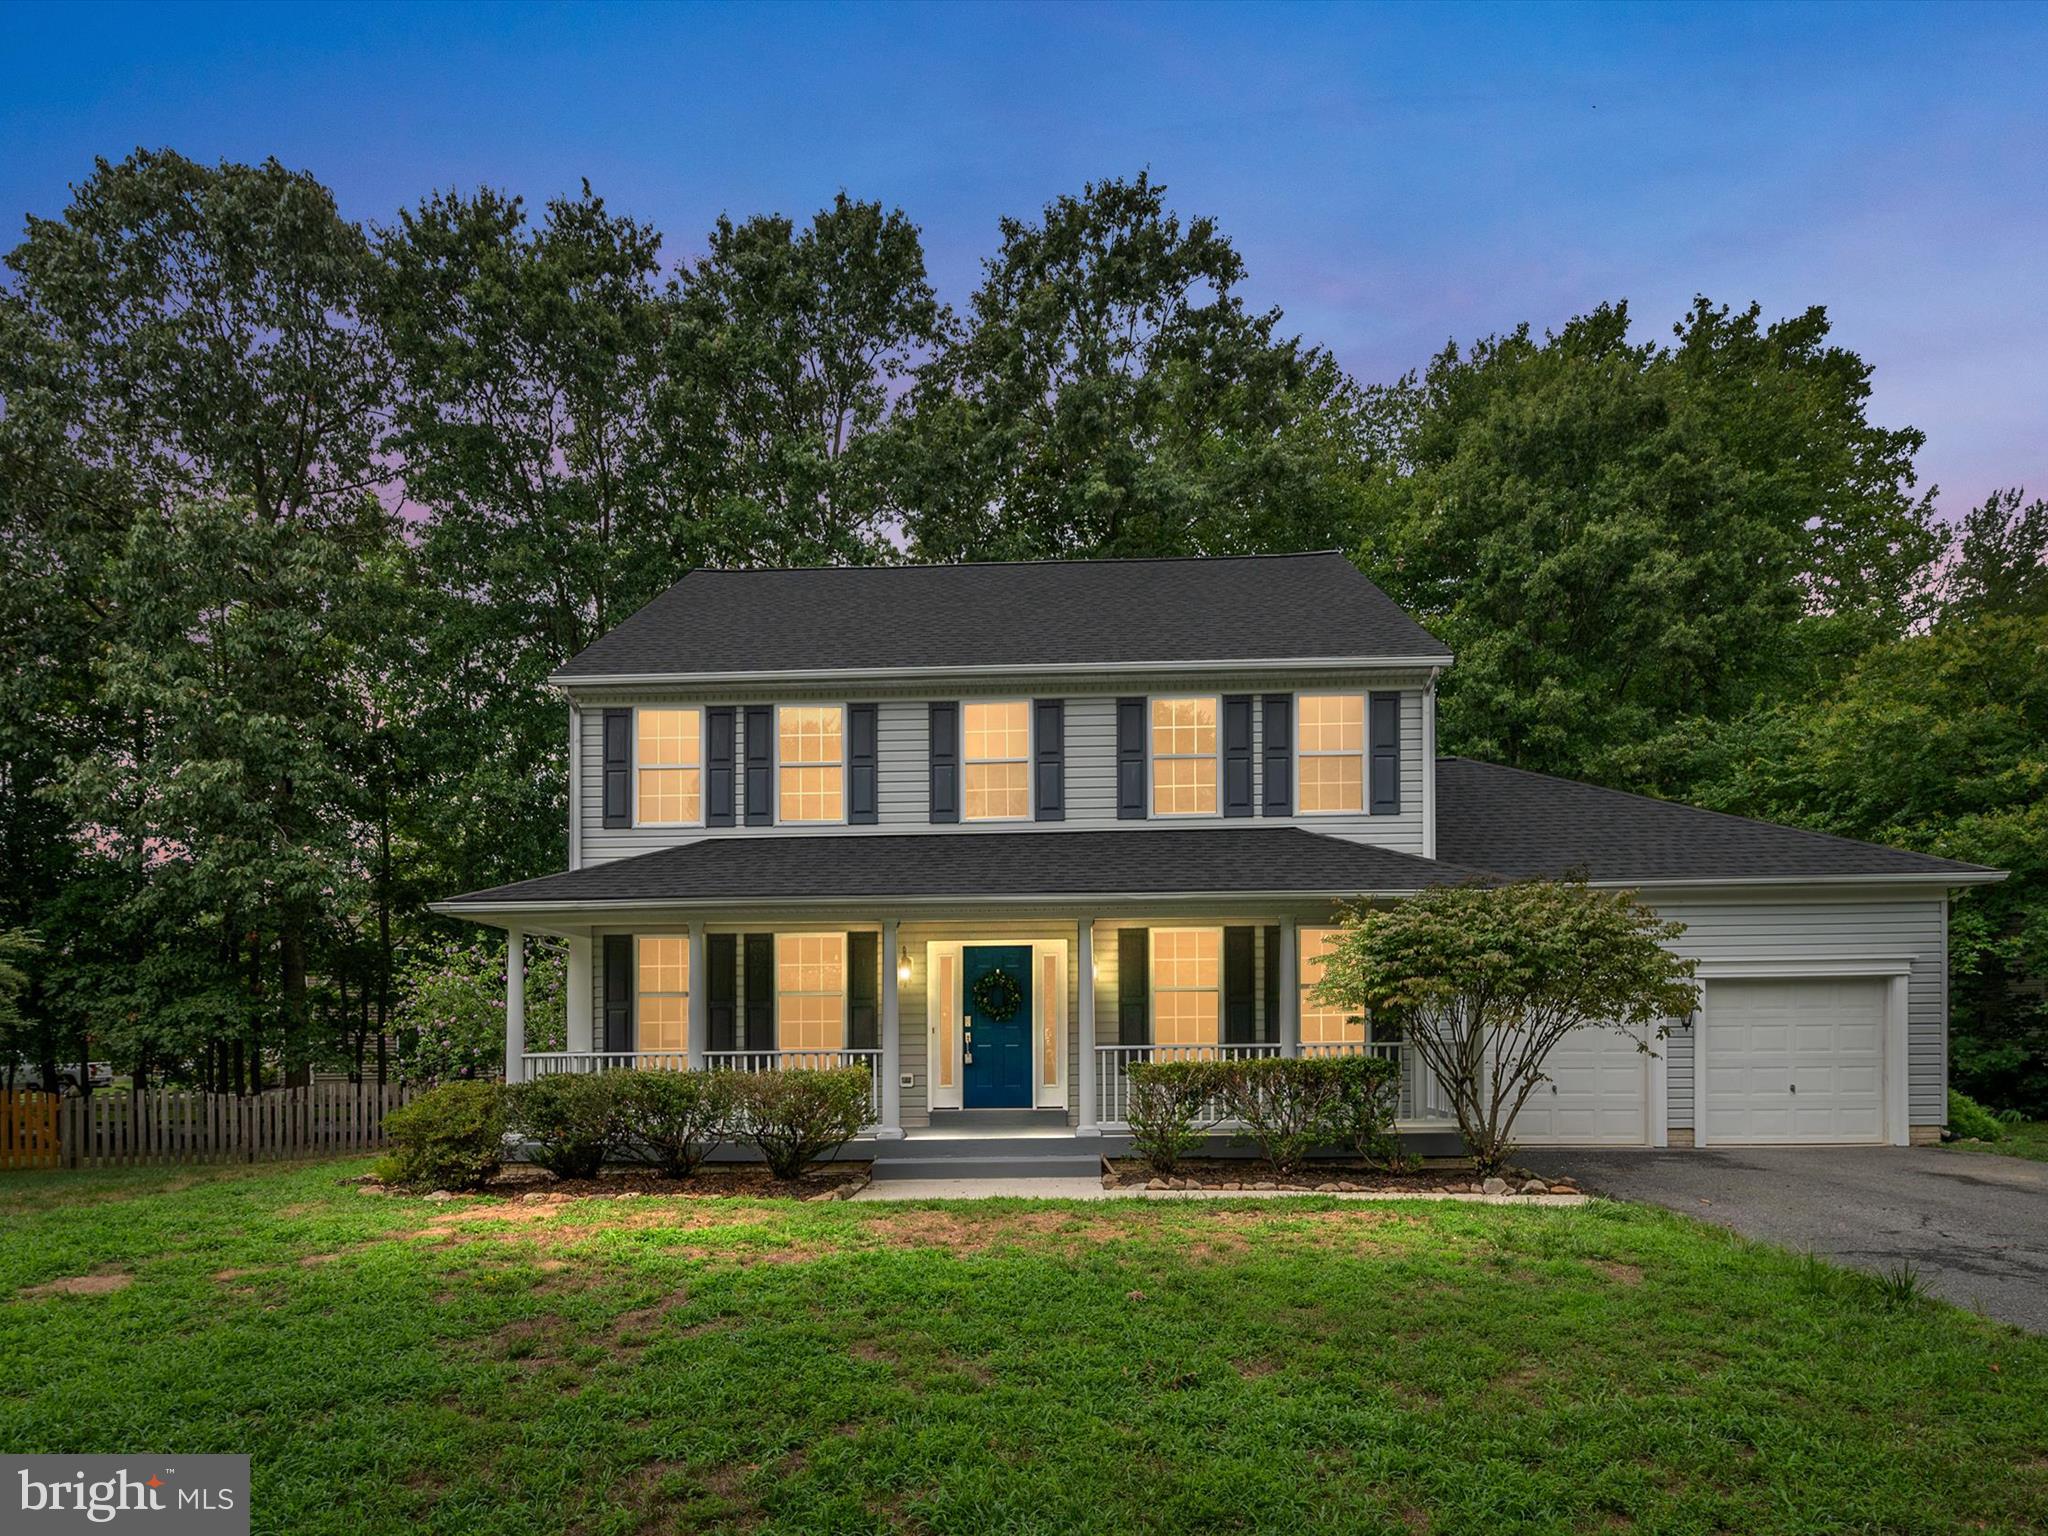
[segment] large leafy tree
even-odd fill
[[[1867,421],[1868,367],[1830,342],[1821,310],[1766,324],[1755,307],[1739,313],[1698,301],[1667,345],[1631,342],[1626,306],[1603,306],[1539,340],[1528,328],[1440,354],[1422,375],[1373,392],[1371,434],[1382,456],[1360,560],[1453,646],[1460,662],[1445,684],[1446,744],[1520,766],[1641,786],[1657,783],[1669,729],[1691,716],[1725,716],[1819,685],[1869,644],[1903,631],[1941,541],[1928,498],[1913,494],[1916,432],[1883,430]]]
[[[914,554],[933,560],[1210,553],[1348,546],[1357,539],[1359,474],[1363,459],[1351,384],[1326,355],[1279,333],[1280,313],[1246,307],[1243,260],[1210,218],[1183,220],[1167,208],[1164,187],[1142,174],[1132,180],[1108,180],[1052,202],[1037,223],[1005,218],[960,339],[921,368],[902,445],[907,531]]]
[[[916,364],[948,343],[951,321],[928,282],[919,231],[904,213],[842,194],[803,227],[780,215],[717,221],[705,255],[681,271],[671,289],[672,329],[663,403],[665,438],[695,527],[709,557],[721,564],[797,564],[871,560],[888,553],[887,526],[899,516],[897,467],[886,428]]]
[[[1965,515],[1941,586],[1944,619],[1964,619],[1983,613],[2048,614],[2048,498],[2026,502],[2023,487],[1998,489]]]

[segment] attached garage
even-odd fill
[[[1551,1053],[1543,1065],[1549,1081],[1537,1085],[1514,1125],[1513,1139],[1523,1145],[1647,1145],[1651,1139],[1650,1092],[1651,1058],[1621,1032],[1599,1028],[1573,1030]]]
[[[1695,1037],[1698,1142],[1703,1145],[1870,1144],[1905,1140],[1901,1081],[1904,1025],[1904,972],[1898,975],[1872,974],[1711,977],[1706,981]]]

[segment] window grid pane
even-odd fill
[[[1212,696],[1180,699],[1156,699],[1151,702],[1150,723],[1153,765],[1152,807],[1154,815],[1190,815],[1217,813],[1217,731],[1218,699]]]
[[[1302,813],[1362,812],[1364,808],[1365,697],[1358,694],[1301,695],[1297,703],[1298,743],[1298,799]]]
[[[779,794],[778,819],[785,822],[835,822],[844,820],[843,709],[839,706],[781,706],[778,711]]]
[[[814,935],[778,935],[776,942],[777,1016],[779,1046],[786,1050],[841,1050],[845,1048],[845,937],[839,933]]]
[[[1326,947],[1335,941],[1340,931],[1334,928],[1303,928],[1299,930],[1300,1038],[1303,1044],[1363,1043],[1369,1038],[1365,1023],[1341,1006],[1321,1004],[1312,999],[1311,990],[1324,975]]]
[[[700,822],[701,816],[702,713],[698,708],[680,709],[641,709],[635,712],[636,821],[646,824]]]
[[[969,820],[1020,818],[1029,816],[1029,765],[1020,763],[969,763],[964,770],[964,813]]]
[[[1213,1045],[1219,1040],[1221,932],[1213,929],[1157,930],[1152,931],[1152,977],[1154,1042],[1163,1045]]]
[[[639,936],[636,945],[636,1024],[637,1050],[684,1052],[688,1046],[689,943],[687,936],[645,936]]]

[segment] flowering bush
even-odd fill
[[[450,940],[416,950],[399,974],[395,1015],[402,1072],[407,1081],[429,1084],[502,1075],[505,1049],[505,953],[502,946],[472,945]],[[528,1051],[562,1050],[566,1043],[565,954],[559,947],[530,943],[526,954],[526,1039]]]

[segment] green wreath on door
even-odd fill
[[[972,998],[977,1016],[990,1022],[1005,1022],[1015,1016],[1023,1000],[1022,990],[1015,979],[1004,970],[990,970],[977,979],[972,991]]]

